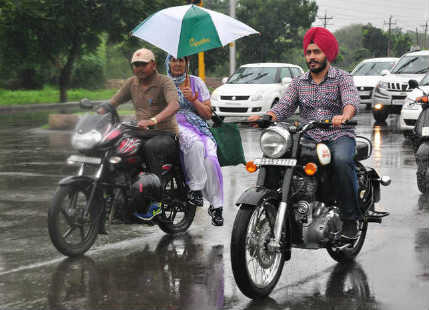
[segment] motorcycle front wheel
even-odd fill
[[[335,247],[327,246],[327,250],[330,256],[335,260],[340,263],[347,263],[353,261],[357,255],[358,255],[362,248],[365,240],[368,226],[368,222],[365,220],[361,220],[363,221],[359,221],[359,225],[358,238],[352,243],[348,246],[339,248],[340,247]]]
[[[94,243],[97,237],[99,224],[96,208],[90,208],[91,212],[85,212],[86,207],[90,194],[90,190],[68,185],[69,186],[60,186],[56,192],[51,206],[48,212],[48,227],[50,239],[58,251],[67,256],[72,257],[81,255],[87,251]],[[96,198],[93,203],[97,203]]]
[[[266,202],[255,207],[249,206],[241,206],[235,219],[232,232],[230,249],[232,269],[236,283],[243,294],[252,299],[257,299],[265,297],[271,293],[280,278],[285,260],[283,251],[277,252],[268,250],[268,243],[274,236],[274,224],[277,211],[273,206],[273,204],[269,208]]]
[[[186,202],[185,187],[183,183],[178,180],[174,175],[166,183],[163,193],[162,206],[162,213],[157,218],[157,223],[161,230],[168,234],[175,234],[184,232],[189,228],[193,221],[196,211],[196,207],[187,203]]]

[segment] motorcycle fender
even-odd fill
[[[236,202],[236,205],[245,205],[256,206],[260,202],[266,197],[269,196],[273,197],[278,200],[282,199],[281,198],[280,194],[275,191],[272,190],[264,187],[253,187],[246,189],[241,195]]]
[[[86,176],[71,176],[63,178],[59,182],[59,186],[68,186],[70,185],[75,186],[86,187],[91,185],[94,181],[94,179],[90,177]]]

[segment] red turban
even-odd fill
[[[339,48],[338,43],[334,35],[330,31],[325,28],[319,27],[313,27],[308,30],[304,36],[303,40],[303,44],[304,54],[309,44],[312,43],[316,44],[324,53],[329,61],[330,63],[335,59],[338,54],[338,50]]]

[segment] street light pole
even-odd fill
[[[230,76],[235,72],[236,62],[236,47],[235,42],[231,42],[229,45],[229,49],[230,67]],[[236,0],[230,0],[230,16],[233,18],[237,17],[235,16]]]

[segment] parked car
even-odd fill
[[[418,87],[422,89],[415,89],[410,92],[407,96],[402,107],[400,115],[400,128],[402,132],[403,132],[405,136],[409,136],[413,129],[415,125],[416,121],[420,114],[422,110],[421,105],[416,103],[416,98],[423,95],[422,88],[427,94],[429,91],[429,74],[428,72],[420,82]]]
[[[353,77],[354,83],[358,90],[362,104],[366,104],[367,109],[371,108],[372,97],[372,93],[375,87],[382,76],[388,74],[392,68],[399,59],[394,57],[382,57],[380,58],[375,58],[367,59],[362,61],[355,67],[351,73]]]
[[[274,104],[278,102],[282,94],[293,78],[304,73],[303,69],[298,65],[283,63],[255,63],[240,66],[237,71],[230,76],[223,85],[214,90],[211,97],[211,104],[215,111],[220,117],[241,116],[247,116],[264,113],[271,108]]]
[[[428,49],[423,51],[410,52],[403,55],[392,69],[391,73],[381,77],[381,78],[374,90],[372,98],[372,112],[376,122],[384,122],[389,114],[400,114],[403,105],[406,97],[411,90],[408,87],[408,80],[413,79],[419,82],[429,70],[429,53]]]

